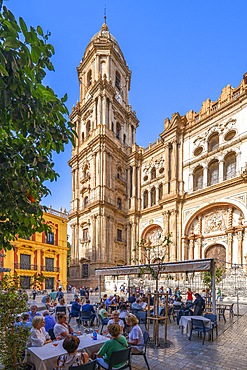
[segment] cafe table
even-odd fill
[[[191,324],[191,318],[196,319],[203,320],[205,324],[205,327],[207,327],[211,328],[211,320],[202,316],[198,316],[194,315],[196,316],[181,316],[179,323],[180,328],[181,326],[182,333],[186,333],[189,337],[190,334]]]
[[[60,340],[59,341],[55,341],[46,344],[41,347],[29,347],[27,350],[27,359],[35,365],[36,370],[52,370],[56,366],[58,357],[67,353],[64,349],[62,345],[64,340]],[[102,346],[109,338],[102,335],[97,335],[97,340],[93,340],[91,333],[89,334],[78,335],[80,342],[78,349],[78,351],[85,350],[89,355],[91,357],[93,353],[98,351]]]

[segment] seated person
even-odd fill
[[[28,311],[29,316],[29,320],[28,321],[32,323],[32,321],[35,316],[41,316],[39,317],[43,316],[38,312],[37,311],[37,305],[33,305],[30,307],[30,311]]]
[[[198,293],[195,294],[196,300],[195,298],[194,302],[187,308],[194,307],[193,316],[198,316],[202,315],[203,312],[205,308],[205,300],[201,297],[202,296]]]
[[[98,312],[99,316],[103,319],[103,325],[107,325],[108,321],[109,321],[109,317],[112,315],[106,311],[106,307],[104,303],[103,303],[99,306],[99,310]]]
[[[136,298],[136,301],[133,302],[131,306],[131,309],[134,310],[138,310],[142,311],[143,309],[142,307],[140,298]]]
[[[121,328],[119,324],[112,324],[108,326],[108,331],[111,336],[112,339],[106,341],[96,355],[98,364],[107,367],[109,363],[109,362],[112,352],[116,351],[121,350],[128,347],[128,344],[125,337],[121,334]]]
[[[80,312],[81,308],[80,299],[78,298],[77,297],[73,303],[72,303],[70,315],[72,317],[78,317],[80,316]]]
[[[133,293],[133,294],[129,296],[128,301],[128,302],[132,304],[132,303],[136,301],[135,293]]]
[[[94,321],[96,316],[94,308],[90,303],[90,301],[91,300],[87,299],[85,304],[82,305],[81,310],[81,314],[83,318],[83,313],[86,312],[90,314],[90,326],[93,326]]]
[[[63,343],[63,347],[67,352],[67,354],[59,356],[57,360],[57,365],[56,370],[61,370],[66,369],[84,364],[89,362],[89,357],[87,353],[85,352],[77,352],[78,347],[80,342],[80,339],[76,336],[69,336],[64,339]]]
[[[123,333],[124,327],[125,326],[123,321],[120,318],[120,313],[117,311],[113,311],[112,313],[112,317],[108,322],[107,327],[107,331],[109,326],[109,325],[114,324],[119,324],[121,328],[121,334]]]
[[[51,342],[51,340],[49,335],[46,331],[44,327],[45,325],[45,321],[43,317],[44,316],[35,316],[33,319],[32,323],[32,327],[30,335],[30,338],[31,346],[36,347],[40,347],[46,344]]]
[[[55,337],[66,337],[73,333],[73,330],[71,326],[67,322],[66,314],[62,313],[59,313],[57,317],[57,321],[58,320],[54,327],[54,333]]]
[[[109,304],[110,306],[113,302],[113,296],[111,295],[105,300],[106,310],[108,310]]]
[[[45,329],[48,334],[49,332],[49,330],[54,328],[54,327],[56,323],[56,321],[54,317],[50,315],[50,314],[48,310],[46,310],[43,312],[43,316],[45,321]]]
[[[19,321],[16,320],[15,326],[18,327],[23,327],[27,328],[31,330],[32,326],[32,324],[29,320],[30,316],[28,313],[23,313],[21,316]]]
[[[122,304],[118,311],[120,315],[119,316],[120,319],[124,319],[125,321],[125,318],[128,313],[127,305],[125,303],[123,304]]]
[[[132,348],[132,353],[139,353],[143,351],[144,344],[144,340],[142,331],[139,325],[138,326],[139,321],[137,317],[136,316],[132,314],[128,314],[126,317],[126,323],[129,327],[130,325],[131,330],[127,339],[129,345],[130,344]]]

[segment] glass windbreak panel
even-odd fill
[[[30,270],[31,268],[31,256],[26,254],[20,254],[20,268],[23,269]]]
[[[48,271],[53,272],[54,270],[54,259],[52,258],[45,258],[45,265],[46,271]]]
[[[52,277],[48,278],[46,278],[45,281],[45,289],[54,289],[54,278]]]
[[[21,276],[20,279],[20,285],[22,289],[30,289],[31,277],[27,276]]]

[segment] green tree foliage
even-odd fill
[[[23,237],[29,236],[35,232],[48,231],[42,216],[45,209],[40,206],[40,200],[51,192],[43,182],[57,180],[58,175],[55,171],[52,156],[54,152],[60,153],[69,141],[73,142],[73,137],[75,133],[72,129],[72,124],[66,120],[68,113],[65,103],[67,99],[66,95],[60,100],[52,89],[42,83],[47,71],[54,70],[50,59],[54,53],[54,47],[48,42],[49,34],[44,34],[41,26],[28,28],[21,17],[18,22],[12,13],[0,1],[0,150],[0,246],[6,250],[12,248],[11,242],[18,236]]]
[[[162,238],[162,235],[159,236],[160,241],[159,246],[150,246],[148,242],[143,239],[139,242],[138,241],[134,250],[135,254],[139,250],[140,250],[142,257],[146,263],[143,265],[139,265],[140,275],[147,273],[149,273],[156,282],[156,291],[158,291],[158,283],[160,276],[163,271],[163,264],[168,253],[167,249],[172,242],[171,238],[171,234],[167,233],[169,234]],[[153,266],[150,262],[152,251],[155,256],[156,262]],[[134,261],[134,263],[139,264],[139,260],[137,257]]]
[[[219,284],[222,280],[225,272],[225,268],[218,266],[215,270],[215,280],[216,284]],[[211,288],[212,280],[210,272],[207,271],[203,273],[203,277],[202,278],[203,282],[207,287]]]
[[[24,352],[27,340],[31,331],[23,326],[17,328],[15,325],[17,315],[27,311],[28,310],[27,303],[28,297],[25,293],[18,289],[19,285],[19,278],[6,273],[1,281],[0,298],[0,361],[6,370],[21,369],[25,368],[23,363],[24,357]]]

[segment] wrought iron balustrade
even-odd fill
[[[15,269],[30,270],[37,270],[37,265],[35,264],[30,264],[18,263],[14,263],[14,267]]]
[[[60,272],[60,267],[41,266],[41,271],[52,272]]]

